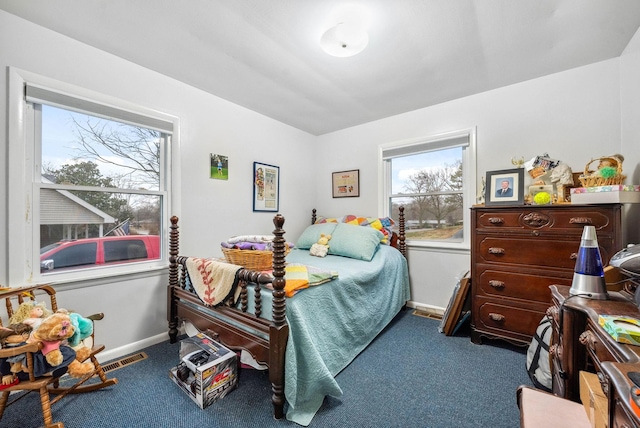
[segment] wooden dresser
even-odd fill
[[[551,304],[550,284],[571,285],[582,233],[585,225],[595,225],[603,263],[607,264],[609,259],[622,248],[621,223],[621,204],[582,205],[560,204],[541,206],[508,206],[492,207],[478,206],[472,208],[472,234],[471,267],[472,309],[471,338],[474,343],[480,343],[483,337],[494,339],[500,338],[519,345],[528,345],[540,321]]]

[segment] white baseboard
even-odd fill
[[[168,336],[167,332],[163,332],[163,333],[135,342],[128,344],[124,346],[112,349],[106,349],[96,356],[101,364],[105,362],[120,358],[127,355],[132,354],[145,348],[168,340]]]
[[[446,308],[439,307],[432,305],[422,303],[418,302],[410,301],[406,303],[408,307],[422,311],[428,313],[440,316],[443,316]]]

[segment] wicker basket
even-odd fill
[[[624,183],[626,176],[622,174],[622,165],[623,159],[615,156],[608,157],[603,157],[590,160],[586,165],[583,174],[578,177],[583,187],[590,187],[612,185],[619,185]],[[612,177],[607,178],[603,177],[596,171],[590,170],[590,166],[596,161],[598,161],[598,169],[602,162],[607,162],[612,167],[616,169],[616,174]]]
[[[244,250],[221,247],[223,253],[227,262],[240,266],[242,266],[247,269],[260,271],[271,270],[273,262],[273,253],[269,250]],[[289,253],[290,249],[287,245],[285,249],[285,254]]]

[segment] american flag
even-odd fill
[[[129,235],[129,221],[128,219],[122,223],[110,232],[111,233],[115,236],[122,236]]]

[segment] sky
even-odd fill
[[[407,178],[423,169],[430,170],[435,170],[440,169],[448,165],[453,165],[456,161],[461,159],[462,153],[462,148],[459,147],[450,149],[424,153],[417,155],[406,156],[392,159],[392,193],[396,194],[406,192],[405,186]]]
[[[78,138],[75,134],[75,127],[73,119],[82,124],[86,123],[87,119],[92,117],[95,122],[96,117],[42,104],[42,163],[43,167],[49,166],[56,169],[66,164],[75,163],[74,159],[81,153],[81,145]],[[102,175],[106,177],[123,174],[130,171],[126,168],[118,167],[112,164],[93,161],[97,164]],[[133,128],[132,126],[109,120],[99,118],[101,122],[112,126],[122,132]],[[116,160],[121,163],[125,162],[125,158],[117,158],[97,145],[100,155]]]

